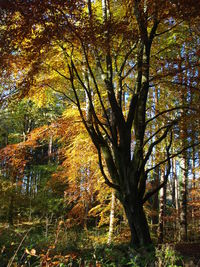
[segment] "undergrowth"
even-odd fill
[[[86,230],[76,227],[67,230],[63,224],[51,225],[46,234],[45,225],[36,223],[31,225],[23,224],[16,227],[0,227],[0,245],[1,253],[0,257],[1,267],[6,267],[10,266],[19,267],[35,267],[44,266],[51,267],[55,266],[60,267],[74,266],[83,267],[90,267],[94,266],[98,267],[102,266],[113,267],[117,266],[122,267],[130,266],[135,267],[151,266],[160,267],[175,267],[184,266],[181,257],[174,251],[173,247],[166,245],[161,246],[150,252],[144,254],[134,250],[130,249],[127,240],[123,240],[123,233],[121,242],[115,241],[119,239],[114,238],[115,242],[109,246],[106,244],[107,238],[107,231],[104,229],[93,230],[93,229]]]

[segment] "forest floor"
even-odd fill
[[[191,267],[195,266],[200,267],[200,242],[198,243],[179,243],[175,245],[175,251],[177,251],[183,258],[184,263],[185,261],[186,266]]]
[[[141,267],[149,266],[145,264],[152,261],[152,255],[148,256],[150,258],[142,259],[139,263],[135,260],[127,242],[129,235],[126,228],[122,229],[115,234],[114,239],[114,243],[110,246],[106,245],[107,237],[107,228],[84,230],[79,228],[67,229],[63,226],[59,228],[52,224],[47,230],[44,222],[35,221],[34,223],[22,223],[9,228],[7,224],[0,224],[0,267],[24,267],[28,266],[32,267],[45,266],[51,267],[55,266],[60,267],[75,266],[88,267],[86,266],[107,267],[121,267],[128,266]],[[200,267],[200,242],[193,243],[163,244],[158,250],[159,260],[163,265],[159,266],[182,267]]]

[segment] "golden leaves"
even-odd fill
[[[26,247],[25,252],[25,253],[31,255],[32,256],[36,256],[36,250],[35,249],[31,249],[30,252]]]

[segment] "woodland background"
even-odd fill
[[[96,147],[92,141],[83,122],[83,115],[87,124],[99,125],[103,139],[106,132],[105,114],[112,123],[112,108],[109,103],[102,83],[104,79],[98,68],[105,68],[106,62],[103,57],[107,51],[106,30],[111,27],[111,37],[109,41],[113,67],[113,84],[121,83],[121,108],[124,118],[128,117],[130,99],[135,90],[133,84],[138,81],[135,49],[142,38],[140,30],[131,31],[137,20],[129,12],[132,3],[138,2],[142,8],[148,7],[147,32],[152,28],[154,9],[150,7],[157,1],[74,1],[70,3],[57,1],[16,1],[15,5],[1,1],[0,42],[1,63],[0,94],[0,229],[0,266],[149,266],[155,255],[150,253],[138,258],[128,243],[131,236],[126,215],[113,186],[109,187],[102,172]],[[151,50],[150,79],[145,114],[146,128],[143,152],[148,154],[146,190],[151,192],[152,188],[163,186],[145,202],[144,208],[153,242],[156,248],[156,266],[198,266],[200,262],[199,254],[200,242],[200,151],[199,143],[200,127],[200,68],[199,61],[200,49],[199,4],[195,1],[161,1],[157,11],[159,24]],[[64,31],[66,11],[75,17],[73,36]],[[80,34],[82,39],[92,51],[84,57],[76,33]],[[69,76],[73,68],[76,77],[75,84],[78,89],[72,90]],[[75,61],[76,66],[70,68],[65,60],[65,55]],[[91,23],[91,16],[88,2],[92,7],[95,18]],[[134,150],[134,132],[131,138],[131,154]],[[108,21],[103,12],[105,8],[111,17]],[[102,111],[102,100],[105,104],[106,112]],[[95,112],[91,111],[91,103],[95,104]],[[170,142],[170,157],[166,148]],[[171,170],[166,174],[169,161]],[[100,89],[95,91],[96,82]],[[78,108],[80,102],[83,114]],[[78,92],[78,101],[74,92]],[[47,17],[36,17],[42,14]],[[104,168],[107,163],[103,160]],[[110,172],[105,169],[106,175]]]

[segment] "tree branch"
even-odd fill
[[[181,21],[178,23],[177,23],[170,28],[166,30],[159,33],[155,34],[155,36],[159,36],[164,34],[170,31],[175,28],[183,22],[183,20]]]
[[[85,91],[87,95],[90,102],[91,107],[92,111],[92,113],[96,122],[97,122],[105,133],[107,137],[110,141],[111,142],[113,142],[105,127],[104,126],[97,116],[96,112],[95,111],[93,103],[91,97],[91,95],[88,90],[81,78],[76,67],[73,62],[73,60],[71,61],[72,63],[72,67],[74,70],[78,79],[78,80]],[[100,132],[99,133],[100,135]]]
[[[102,159],[100,147],[97,148],[98,153],[99,165],[101,172],[105,180],[105,182],[108,186],[117,190],[120,192],[121,190],[119,186],[115,184],[114,184],[111,182],[110,181],[104,171],[104,168],[102,163]]]
[[[82,41],[81,42],[81,43],[84,55],[88,69],[93,81],[98,97],[104,113],[104,115],[108,124],[109,128],[111,132],[112,136],[114,136],[112,132],[112,128],[110,124],[109,118],[101,96],[98,85],[93,72],[90,65],[87,54],[85,48],[85,47]]]
[[[120,78],[121,76],[121,75],[124,69],[126,63],[128,59],[128,58],[136,47],[137,45],[137,41],[126,54],[124,57],[124,61],[123,61],[119,71]]]
[[[177,120],[179,119],[175,120],[170,124],[167,126],[164,132],[160,137],[161,138],[159,138],[151,144],[145,157],[143,164],[144,167],[149,158],[151,154],[154,147],[158,144],[164,139],[165,139],[169,131],[172,127],[174,125],[177,123],[178,123],[179,120]]]
[[[154,189],[150,191],[144,196],[143,200],[143,204],[151,197],[156,193],[163,187],[165,186],[168,180],[169,172],[170,174],[171,165],[170,158],[171,160],[170,156],[170,152],[169,151],[171,147],[172,143],[172,133],[171,131],[170,141],[169,145],[166,147],[167,157],[167,161],[168,163],[166,173],[164,177],[164,181],[159,186]]]
[[[132,97],[129,108],[129,110],[126,123],[127,123],[128,128],[131,128],[132,126],[132,125],[134,118],[136,108],[137,104],[136,106],[138,99],[138,94],[134,94]]]
[[[54,88],[54,87],[48,84],[43,84],[45,85],[54,91],[60,94],[63,94],[64,96],[64,97],[77,106],[77,103],[63,92]]]
[[[153,134],[147,139],[145,140],[143,146],[144,146],[155,136],[161,131],[167,128],[169,125],[166,125],[160,128]]]
[[[179,155],[184,151],[188,149],[196,146],[200,144],[200,141],[196,143],[193,143],[193,144],[186,147],[185,147],[178,152],[174,154],[170,155],[170,159],[171,159]],[[168,158],[160,162],[151,168],[146,170],[146,174],[147,173],[155,169],[159,166],[163,164],[168,161]]]
[[[196,111],[197,109],[192,107],[186,106],[179,106],[177,107],[176,107],[166,110],[160,112],[155,116],[151,118],[146,121],[146,125],[150,122],[154,120],[158,117],[166,113],[176,110],[183,109],[194,110]]]

